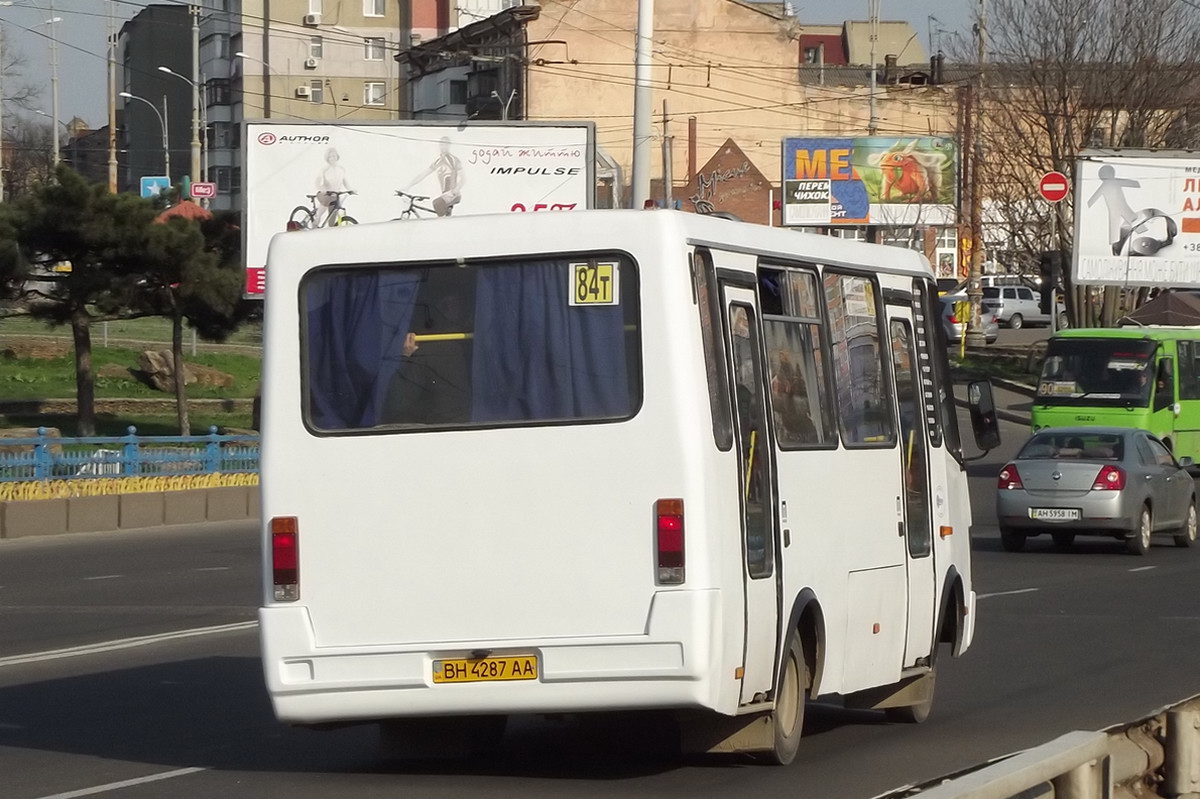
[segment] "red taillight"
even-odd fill
[[[684,520],[683,501],[679,499],[659,499],[656,504],[657,583],[662,584],[680,584],[684,582],[685,553],[684,548]]]
[[[1019,474],[1014,464],[1009,463],[1000,471],[998,481],[998,489],[1003,490],[1022,489],[1023,485]]]
[[[960,322],[956,314],[951,314],[950,318],[950,323],[955,325],[960,324]]]
[[[1110,465],[1105,465],[1100,471],[1097,476],[1091,490],[1121,490],[1125,488],[1126,478],[1124,471],[1118,467]]]
[[[298,521],[296,517],[274,517],[270,524],[272,543],[272,564],[274,595],[275,601],[294,601],[298,599]]]

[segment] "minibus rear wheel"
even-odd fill
[[[775,709],[771,713],[773,729],[773,750],[764,754],[767,762],[778,765],[789,765],[794,759],[799,747],[805,716],[805,702],[809,680],[808,668],[798,630],[791,635],[781,674]]]

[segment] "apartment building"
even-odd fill
[[[170,152],[170,177],[177,183],[190,169],[192,90],[188,84],[159,70],[162,65],[181,75],[191,75],[191,18],[187,7],[174,4],[148,5],[121,27],[117,38],[118,91],[130,94],[132,98],[118,97],[118,114],[122,122],[118,138],[118,189],[138,191],[141,177],[165,175],[165,154]],[[164,144],[164,122],[166,131],[166,148]]]
[[[201,59],[208,132],[208,178],[219,185],[215,209],[241,209],[242,184],[240,127],[244,120],[391,120],[406,115],[403,94],[397,91],[400,71],[394,57],[400,50],[403,36],[401,18],[411,0],[204,0],[201,27]]]

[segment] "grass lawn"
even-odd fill
[[[179,434],[176,417],[172,414],[121,415],[97,414],[95,433],[99,436],[121,436],[127,434],[127,429],[130,425],[135,426],[139,435],[159,435],[174,436]],[[43,414],[0,416],[0,427],[37,427],[58,428],[63,436],[77,436],[77,418],[73,415]],[[207,435],[212,424],[220,428],[239,428],[245,430],[250,428],[251,418],[249,413],[192,412],[188,415],[193,435]]]
[[[51,359],[24,359],[0,361],[0,399],[27,399],[72,398],[76,393],[73,355],[69,354],[63,357]],[[192,398],[252,398],[257,391],[261,369],[261,358],[248,355],[231,353],[202,353],[195,356],[185,355],[185,361],[215,368],[234,377],[234,384],[231,388],[188,386],[188,396]],[[159,392],[140,381],[126,370],[118,376],[96,377],[96,394],[97,398],[151,398],[170,399],[174,394]],[[98,375],[106,365],[111,373],[136,367],[141,350],[97,347],[93,351],[93,366]]]
[[[120,339],[169,343],[171,339],[171,324],[168,319],[158,316],[93,324],[91,331],[94,346],[103,343],[104,330],[107,325],[109,339]],[[52,327],[43,322],[23,316],[0,318],[0,336],[50,335],[71,338],[71,329],[67,326]],[[252,346],[262,346],[261,323],[246,322],[224,343]],[[185,346],[190,353],[192,332],[185,328]],[[201,339],[197,345],[203,349],[207,343]]]

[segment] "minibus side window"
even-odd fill
[[[921,379],[922,403],[925,409],[926,423],[931,446],[938,447],[942,445],[942,429],[939,405],[940,375],[932,360],[937,349],[932,344],[941,329],[940,321],[929,310],[941,308],[936,298],[936,288],[927,280],[915,279],[913,283],[913,310],[916,323],[915,338],[919,362],[919,372]],[[931,292],[934,299],[930,302]]]
[[[894,445],[896,439],[893,421],[890,392],[885,372],[877,286],[869,277],[825,271],[823,278],[827,305],[839,420],[843,443],[848,448]]]
[[[958,418],[952,389],[953,385],[949,370],[946,335],[944,327],[936,315],[939,311],[929,309],[940,309],[936,285],[925,281],[926,289],[923,293],[925,310],[928,347],[935,386],[935,400],[939,408],[940,425],[946,449],[957,458],[961,458],[961,438],[958,426]]]
[[[1191,400],[1200,399],[1200,363],[1196,362],[1200,355],[1200,348],[1195,341],[1179,340],[1177,346],[1179,365],[1179,399],[1184,400]]]
[[[763,324],[770,383],[770,398],[776,439],[782,450],[837,447],[837,433],[828,370],[828,357],[824,342],[825,336],[815,271],[806,270],[762,268],[760,272],[760,303],[764,311]]]
[[[733,442],[732,418],[729,404],[729,396],[724,377],[726,373],[725,356],[721,324],[722,313],[715,275],[715,265],[707,249],[699,248],[694,253],[692,268],[696,300],[699,312],[701,333],[714,438],[717,448],[722,451],[731,450]]]

